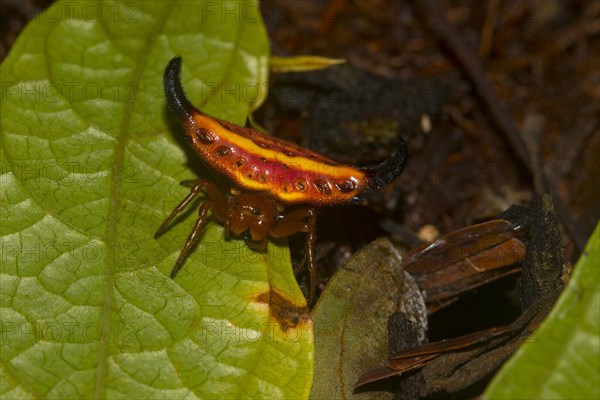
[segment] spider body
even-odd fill
[[[176,216],[188,206],[198,194],[205,191],[207,198],[200,207],[197,221],[171,273],[173,278],[197,240],[210,210],[223,225],[226,239],[233,235],[243,238],[249,247],[261,252],[266,248],[268,237],[281,238],[300,232],[307,233],[307,259],[311,279],[310,298],[314,296],[314,250],[316,215],[316,207],[326,205],[341,204],[359,200],[361,194],[370,189],[382,187],[399,175],[405,165],[406,151],[404,142],[400,139],[396,148],[388,159],[373,167],[359,168],[338,163],[320,154],[287,141],[267,136],[256,130],[239,126],[210,116],[194,108],[186,97],[181,84],[181,57],[176,57],[170,61],[165,71],[165,94],[169,107],[178,117],[183,125],[187,141],[208,166],[228,178],[231,187],[228,194],[213,183],[202,179],[184,182],[192,187],[190,194],[178,205],[160,227],[155,236],[159,236]]]

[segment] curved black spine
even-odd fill
[[[400,137],[397,138],[397,143],[393,152],[388,158],[379,164],[361,169],[367,173],[367,178],[368,186],[373,189],[378,189],[392,182],[403,170],[406,164],[407,156],[407,147],[405,141]]]
[[[183,89],[181,78],[181,70],[182,58],[178,56],[170,60],[164,72],[164,91],[168,106],[182,120],[191,119],[194,108],[187,98]]]

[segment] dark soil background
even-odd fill
[[[346,59],[350,65],[391,80],[386,89],[394,90],[393,80],[414,81],[417,88],[425,88],[421,83],[428,80],[443,88],[436,94],[443,100],[428,109],[433,124],[428,134],[423,133],[419,124],[422,115],[412,116],[417,122],[411,132],[401,134],[411,141],[409,167],[397,183],[403,195],[392,203],[392,221],[415,233],[428,223],[443,233],[495,216],[512,204],[526,203],[534,191],[532,175],[520,161],[515,149],[490,115],[490,107],[482,102],[470,79],[456,60],[456,55],[430,32],[414,9],[412,1],[307,1],[271,0],[260,3],[276,56],[309,54]],[[541,127],[539,141],[525,152],[540,153],[544,177],[564,209],[559,212],[571,226],[565,238],[571,242],[571,253],[578,252],[600,217],[599,166],[593,159],[600,149],[600,1],[561,1],[557,0],[519,1],[437,1],[425,0],[437,14],[435,18],[444,19],[456,29],[465,45],[477,56],[487,75],[492,102],[503,103],[519,130],[524,130],[526,122],[536,116]],[[295,120],[283,119],[279,113],[269,113],[267,105],[262,123],[279,128],[272,131],[301,142],[309,141],[302,134],[303,114]],[[420,103],[419,93],[405,92],[404,102]],[[349,154],[346,162],[372,161],[361,154]],[[386,86],[373,85],[380,96],[385,95]],[[318,148],[322,152],[341,153],[336,149]],[[282,75],[274,75],[275,91]],[[356,91],[370,92],[368,85]],[[388,114],[397,112],[391,103]],[[383,195],[389,200],[389,190]],[[328,118],[323,115],[309,118]]]
[[[442,234],[495,217],[512,204],[527,204],[535,192],[551,190],[563,228],[568,257],[575,261],[600,216],[600,168],[594,159],[600,150],[600,1],[519,0],[457,1],[343,1],[305,1],[271,0],[260,3],[275,55],[317,55],[345,59],[354,72],[336,69],[305,74],[273,74],[270,100],[259,112],[259,121],[270,131],[345,162],[362,165],[383,158],[390,147],[390,138],[399,132],[410,143],[409,163],[400,179],[369,199],[369,206],[322,210],[318,228],[320,265],[330,266],[332,271],[322,271],[321,288],[335,268],[358,247],[384,234],[409,247],[432,234]],[[480,88],[452,48],[423,21],[423,3],[433,14],[433,25],[450,24],[476,64],[484,70],[487,84]],[[319,107],[319,96],[292,105],[290,90],[300,88],[304,79],[304,90],[324,96],[335,90],[350,93]],[[512,142],[505,125],[514,126],[521,143]],[[349,127],[359,125],[363,133],[358,140]],[[504,108],[504,115],[495,116],[496,108]],[[390,116],[400,123],[389,126]],[[332,115],[342,115],[332,124]],[[535,179],[542,182],[536,190]]]

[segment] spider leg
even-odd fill
[[[206,217],[211,205],[211,201],[205,201],[199,208],[198,214],[198,218],[193,229],[188,237],[184,246],[171,272],[170,277],[174,278],[190,251],[193,247],[198,241],[200,236],[200,232],[206,221]]]
[[[224,239],[228,242],[231,238],[231,222],[233,211],[233,203],[235,202],[235,198],[232,196],[226,200],[227,208],[225,212],[226,212],[226,217],[224,223]]]
[[[315,208],[311,208],[295,210],[289,213],[274,227],[270,233],[272,237],[277,238],[286,237],[298,232],[307,232],[306,249],[306,254],[302,264],[304,265],[308,264],[308,268],[310,277],[310,288],[309,303],[313,302],[315,291],[316,274],[314,245],[316,240],[316,213]]]
[[[154,236],[155,239],[162,235],[168,226],[178,214],[179,214],[193,201],[206,185],[208,182],[205,180],[199,179],[195,181],[183,181],[187,184],[191,182],[195,182],[190,192],[175,208],[167,218],[162,224],[156,232]]]
[[[267,248],[268,242],[266,238],[262,240],[257,242],[253,242],[252,240],[245,240],[245,242],[252,250],[263,253],[265,252]]]
[[[196,183],[199,180],[185,180],[180,182],[180,185],[189,187],[193,187]]]
[[[226,218],[228,206],[227,198],[216,185],[212,182],[208,181],[204,189],[208,196],[211,201],[212,206],[211,210],[216,217],[220,221],[224,221]]]
[[[310,278],[310,292],[309,303],[313,303],[315,292],[316,273],[315,260],[314,249],[314,245],[316,238],[316,214],[314,209],[310,208],[309,207],[308,212],[309,218],[307,222],[307,230],[306,251],[308,255],[308,266]]]

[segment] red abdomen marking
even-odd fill
[[[221,120],[215,119],[195,109],[190,111],[190,117],[184,121],[187,135],[194,149],[209,165],[227,176],[237,185],[249,190],[264,191],[286,203],[331,204],[348,202],[367,189],[365,173],[359,169],[337,163],[319,154],[285,141],[266,136],[255,130],[238,126]]]
[[[194,108],[185,96],[180,80],[181,58],[173,58],[165,71],[165,91],[168,103],[182,121],[188,140],[199,156],[211,167],[226,175],[238,186],[249,190],[266,192],[286,204],[306,204],[321,205],[346,203],[370,188],[383,186],[397,176],[403,168],[405,157],[405,149],[403,141],[389,159],[375,167],[362,169],[338,163],[322,155],[287,141],[267,136],[256,130],[239,126],[210,116]]]

